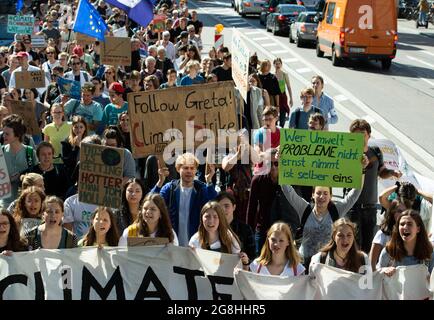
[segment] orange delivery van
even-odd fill
[[[325,53],[332,56],[332,64],[336,66],[341,64],[346,59],[358,58],[374,60],[380,61],[383,69],[389,69],[396,54],[396,47],[398,39],[397,30],[397,17],[395,0],[326,0],[323,11],[319,18],[319,23],[317,33],[317,39],[316,56],[323,57]]]

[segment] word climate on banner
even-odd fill
[[[172,139],[183,146],[194,146],[195,142],[211,135],[212,144],[216,142],[216,137],[220,137],[223,133],[230,135],[231,131],[237,130],[237,121],[235,109],[234,87],[232,82],[221,82],[212,84],[180,87],[161,90],[136,92],[128,94],[128,104],[131,128],[130,133],[134,158],[146,156],[150,154],[161,155]]]
[[[21,34],[27,34],[31,35],[33,33],[33,29],[35,21],[35,17],[34,16],[26,15],[20,16],[22,15],[8,15],[7,30],[8,33]]]
[[[281,129],[280,139],[279,178],[279,184],[292,184],[297,185],[342,187],[361,188],[361,183],[363,150],[364,146],[363,135],[358,133],[327,132],[323,131],[314,131],[295,129]]]
[[[91,144],[80,143],[80,152],[79,181],[78,185],[79,193],[79,201],[81,202],[104,206],[112,208],[119,208],[121,204],[124,152],[122,149]]]

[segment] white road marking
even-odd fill
[[[434,53],[424,50],[423,52],[422,50],[423,53],[431,56],[434,56]]]
[[[281,61],[288,63],[297,62],[300,60],[297,58],[286,58]]]
[[[235,25],[239,26],[237,25],[244,25],[248,26],[250,25],[246,22],[229,22],[229,24],[233,26]]]
[[[271,51],[272,54],[276,54],[287,53],[287,52],[286,48],[285,50],[281,50]]]
[[[310,72],[313,71],[309,68],[298,68],[300,69],[296,69],[296,72],[301,74]]]
[[[277,46],[280,44],[277,44],[273,42],[274,43],[267,43],[260,45],[263,47],[268,47]]]
[[[240,18],[227,16],[225,17],[220,18],[224,20],[227,21],[242,21],[242,19]]]
[[[407,56],[408,59],[415,61],[428,66],[432,68],[434,68],[434,64],[429,64],[431,63],[426,62],[423,60],[416,58],[412,56]]]
[[[262,34],[262,32],[260,31],[249,31],[251,32],[246,32],[245,35],[249,35]],[[268,37],[264,38],[267,39],[268,39]]]
[[[335,96],[332,98],[336,101],[341,102],[349,100],[347,97],[341,94]]]
[[[434,82],[430,81],[429,80],[424,78],[420,78],[421,80],[431,85],[432,86],[434,86]]]
[[[365,120],[372,125],[372,124],[376,122],[375,119],[374,120],[371,116],[367,115],[364,115],[366,116],[363,116],[364,121]]]
[[[254,41],[258,41],[267,40],[270,38],[266,37],[257,37],[259,38],[255,38],[251,39]]]

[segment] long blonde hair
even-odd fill
[[[220,204],[216,201],[208,201],[203,207],[200,214],[200,223],[198,232],[199,234],[199,241],[200,247],[204,249],[208,249],[210,245],[208,233],[204,227],[202,218],[205,213],[209,210],[213,210],[217,213],[219,220],[218,232],[221,245],[221,252],[232,254],[232,243],[234,238],[241,247],[241,243],[236,235],[232,230],[227,222],[224,211]]]
[[[296,248],[291,231],[290,227],[286,223],[282,222],[275,222],[270,228],[267,233],[267,236],[264,244],[261,250],[261,253],[258,259],[261,265],[268,265],[272,260],[272,253],[269,246],[269,239],[274,232],[282,232],[288,238],[289,244],[285,251],[286,258],[288,259],[290,264],[292,268],[296,268],[299,263],[301,262],[301,258]]]

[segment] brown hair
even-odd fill
[[[399,226],[400,222],[403,217],[410,217],[414,220],[416,224],[419,229],[416,240],[416,244],[413,255],[417,260],[423,260],[430,259],[433,251],[433,247],[429,240],[424,224],[421,217],[419,213],[413,210],[406,210],[400,215],[395,224],[391,237],[390,241],[386,245],[386,250],[393,260],[400,261],[406,256],[408,255],[406,250],[404,246],[404,242],[399,232]]]
[[[46,196],[44,192],[41,188],[33,186],[31,186],[24,190],[23,190],[21,194],[17,200],[16,206],[14,211],[13,216],[17,224],[20,225],[23,218],[27,218],[31,217],[25,206],[25,201],[27,197],[33,194],[37,194],[40,197],[41,201],[41,207],[40,209],[38,218],[42,218],[42,204],[44,201]]]
[[[5,216],[8,218],[9,223],[10,227],[9,230],[8,239],[6,245],[3,249],[6,250],[10,250],[15,252],[22,251],[27,251],[27,241],[24,239],[20,237],[19,229],[17,224],[12,215],[5,209],[1,208],[0,211],[0,215]]]
[[[72,146],[75,142],[74,140],[76,136],[73,130],[74,125],[81,123],[84,125],[85,129],[82,139],[83,138],[87,136],[87,132],[88,126],[86,121],[84,117],[78,115],[74,115],[72,119],[72,123],[69,136],[68,137],[68,141]]]
[[[353,272],[357,273],[360,271],[360,267],[362,266],[361,262],[364,257],[362,251],[359,250],[355,239],[356,233],[356,225],[348,219],[344,218],[340,218],[333,223],[332,230],[332,235],[330,240],[319,252],[333,254],[337,248],[336,243],[334,239],[338,231],[339,227],[344,226],[348,226],[351,228],[353,235],[353,242],[351,247],[348,252],[346,261],[345,262],[344,269]]]
[[[272,115],[274,118],[278,117],[279,113],[278,109],[276,107],[272,106],[268,106],[266,107],[265,107],[262,113],[262,116]]]
[[[173,243],[174,237],[172,229],[172,225],[170,219],[167,207],[165,202],[161,195],[157,193],[150,193],[144,198],[140,214],[138,215],[137,222],[139,226],[139,234],[148,237],[150,234],[149,229],[143,217],[143,207],[146,201],[152,201],[156,205],[160,212],[160,218],[158,222],[158,229],[155,237],[161,237],[168,238],[170,243]]]
[[[117,246],[119,241],[119,235],[117,227],[117,223],[113,212],[111,208],[99,206],[93,211],[91,218],[91,226],[86,234],[83,238],[83,246],[91,246],[95,243],[97,238],[93,223],[95,217],[98,212],[106,211],[109,216],[111,225],[109,229],[106,234],[106,241],[109,246]]]
[[[354,119],[350,125],[350,132],[361,131],[365,131],[369,134],[371,134],[371,127],[369,123],[366,120],[362,119]]]
[[[309,120],[318,121],[321,127],[321,129],[324,129],[325,125],[325,119],[323,115],[321,113],[317,112],[313,114],[312,113],[309,117]]]
[[[199,243],[201,248],[205,249],[209,249],[210,244],[209,242],[208,233],[204,227],[202,218],[205,213],[209,210],[213,210],[217,213],[219,221],[218,231],[219,237],[221,244],[221,248],[220,252],[232,254],[232,243],[234,238],[240,245],[240,242],[237,236],[232,230],[227,222],[224,211],[220,204],[216,201],[208,201],[202,208],[200,215],[200,222],[198,231],[199,237]]]
[[[289,262],[292,268],[295,268],[301,262],[301,258],[296,248],[291,231],[290,227],[286,223],[282,222],[275,222],[269,229],[267,232],[267,236],[264,244],[261,250],[260,257],[259,255],[258,262],[262,265],[267,265],[271,263],[272,259],[272,253],[270,249],[268,241],[271,236],[274,232],[281,232],[285,234],[288,239],[289,244],[285,251],[285,255]]]

